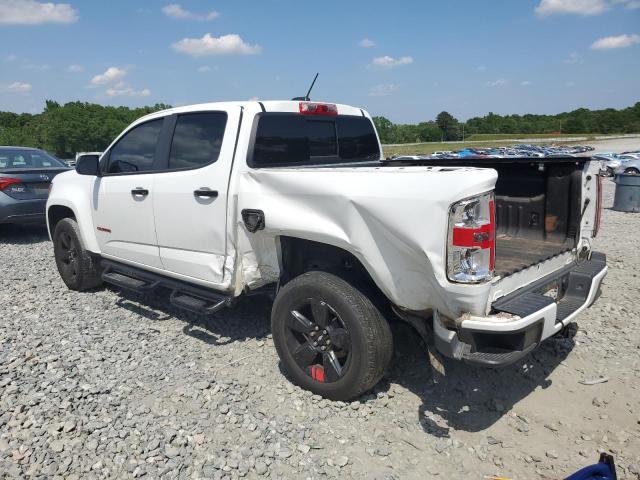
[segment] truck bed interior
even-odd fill
[[[579,227],[581,212],[581,179],[584,163],[590,158],[570,157],[525,158],[486,158],[480,158],[412,160],[406,163],[415,165],[468,166],[496,169],[499,174],[495,189],[496,207],[496,257],[495,274],[503,277],[507,276],[574,248]]]
[[[575,246],[580,217],[582,162],[539,163],[497,164],[490,166],[498,171],[498,180],[496,185],[496,275],[506,276],[564,252],[570,250]]]

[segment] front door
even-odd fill
[[[175,126],[169,151],[167,171],[156,176],[155,185],[154,209],[156,221],[156,229],[161,260],[165,270],[177,274],[187,280],[219,284],[223,283],[226,249],[227,193],[241,111],[241,107],[231,107],[223,110],[182,113],[174,117]]]
[[[162,268],[156,236],[153,207],[155,174],[150,172],[155,170],[161,154],[160,139],[164,120],[160,118],[139,124],[131,129],[120,138],[105,155],[101,161],[103,174],[97,180],[93,194],[93,214],[97,237],[102,253],[105,257],[146,266]]]

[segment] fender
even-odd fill
[[[52,188],[46,205],[47,215],[47,226],[50,236],[52,232],[49,223],[49,209],[54,206],[61,206],[66,207],[73,211],[75,217],[79,227],[82,241],[86,249],[95,254],[100,254],[100,248],[96,237],[92,214],[92,208],[97,200],[94,195],[96,178],[91,176],[80,175],[73,171],[68,171],[55,177],[52,183]]]

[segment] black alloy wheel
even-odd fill
[[[352,283],[331,273],[320,271],[309,271],[296,277],[281,287],[274,302],[271,318],[273,341],[281,361],[282,368],[292,382],[312,392],[329,399],[347,401],[360,395],[374,386],[382,377],[391,359],[393,348],[393,341],[389,325],[378,309],[365,294]]]
[[[67,287],[73,290],[82,291],[97,287],[102,284],[101,271],[98,263],[99,259],[85,249],[77,222],[71,218],[64,218],[55,225],[52,237],[55,261],[60,275]]]
[[[328,383],[337,381],[344,375],[349,367],[351,344],[349,332],[345,324],[333,308],[325,302],[316,298],[307,298],[298,304],[290,311],[286,324],[286,344],[295,362],[304,371],[314,380],[321,383]]]
[[[62,275],[74,283],[76,281],[78,273],[78,251],[76,243],[68,231],[62,231],[58,236],[56,240],[55,256]]]

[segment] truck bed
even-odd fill
[[[474,157],[445,159],[424,159],[417,157],[403,157],[388,160],[393,164],[404,163],[416,165],[463,166],[495,169],[499,174],[495,189],[496,209],[496,255],[495,274],[504,277],[570,250],[575,246],[579,229],[582,192],[582,173],[587,157],[507,158]]]

